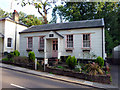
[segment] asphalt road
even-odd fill
[[[0,79],[0,80],[2,83],[2,88],[18,88],[29,89],[31,90],[33,88],[74,88],[72,89],[77,88],[91,88],[93,90],[98,90],[98,89],[85,86],[77,84],[74,84],[62,81],[56,80],[51,79],[38,76],[24,73],[20,72],[7,69],[0,68],[0,74],[2,75],[2,79]]]

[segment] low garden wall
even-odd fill
[[[0,61],[3,63],[13,65],[26,68],[34,70],[35,68],[34,63],[28,63],[30,64],[22,63],[16,63],[5,61]]]
[[[96,82],[103,83],[110,84],[110,76],[104,75],[97,75],[95,76],[82,73],[71,71],[73,70],[64,70],[57,68],[50,67],[46,67],[46,72],[57,74],[67,76],[73,77],[77,78],[91,81]]]

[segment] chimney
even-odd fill
[[[14,9],[13,15],[13,19],[14,21],[19,22],[19,15],[17,11],[15,10]]]

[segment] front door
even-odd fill
[[[52,51],[52,57],[58,57],[58,40],[53,40],[52,43],[53,45],[52,48],[53,46]]]

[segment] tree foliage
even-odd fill
[[[35,1],[37,0],[15,0],[19,3],[17,4],[21,4],[21,6],[26,6],[27,4],[31,5],[35,5],[34,6],[38,11],[38,13],[42,16],[44,20],[43,23],[46,24],[48,23],[47,17],[48,11],[51,7],[51,2],[54,3],[53,0],[38,0],[38,2]],[[21,1],[21,2],[20,3],[20,1]]]
[[[34,15],[28,15],[22,12],[19,12],[19,22],[25,24],[29,26],[36,25],[42,25],[43,24],[42,21],[43,23],[43,18],[41,17],[37,17]],[[12,13],[7,13],[9,12],[3,11],[1,8],[0,10],[0,18],[8,17],[12,18],[13,17]]]
[[[43,23],[42,24],[43,19],[41,17],[37,18],[36,16],[32,15],[26,15],[25,13],[21,12],[19,12],[19,20],[20,22],[25,24],[29,26],[36,25],[42,25]]]
[[[10,13],[6,12],[0,8],[0,18],[3,18],[9,16],[9,14]]]

